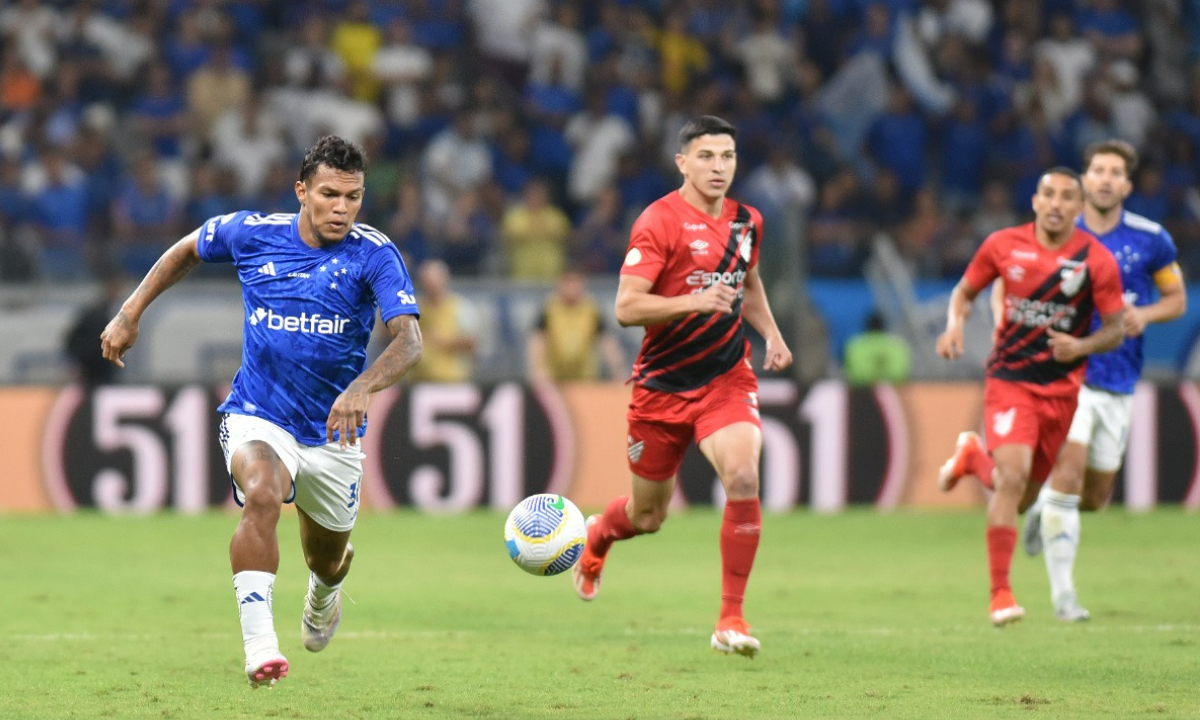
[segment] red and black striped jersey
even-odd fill
[[[749,342],[743,330],[742,308],[745,274],[758,263],[763,218],[756,209],[726,197],[720,218],[713,218],[690,205],[675,191],[649,205],[633,225],[628,251],[621,272],[645,278],[653,283],[650,293],[668,297],[697,293],[718,282],[738,290],[731,314],[692,314],[664,324],[648,326],[631,377],[636,384],[658,391],[678,393],[702,387],[749,356]]]
[[[987,363],[987,375],[992,378],[1031,385],[1042,395],[1067,396],[1078,391],[1086,363],[1086,357],[1066,364],[1053,359],[1047,327],[1082,338],[1089,333],[1094,310],[1104,316],[1120,311],[1123,302],[1119,271],[1112,253],[1091,235],[1079,229],[1059,248],[1049,249],[1037,241],[1034,225],[1030,224],[999,230],[989,236],[976,253],[964,275],[966,283],[980,291],[997,278],[1003,278],[1005,285],[1005,315]]]

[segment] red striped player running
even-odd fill
[[[995,490],[988,503],[986,536],[991,583],[990,620],[999,627],[1023,618],[1025,610],[1015,602],[1009,581],[1011,561],[1017,537],[1017,514],[1032,504],[1056,457],[1070,427],[1087,356],[1116,348],[1123,340],[1123,303],[1119,271],[1112,253],[1091,235],[1077,228],[1074,221],[1085,203],[1078,173],[1060,166],[1043,173],[1032,200],[1035,222],[995,232],[985,240],[950,296],[946,330],[937,340],[938,355],[951,360],[963,354],[963,328],[977,293],[998,278],[1005,279],[1004,320],[996,335],[996,344],[987,361],[984,422],[989,457],[975,432],[960,433],[954,456],[941,468],[939,484],[947,492],[964,476],[973,475]],[[1101,317],[1101,327],[1089,335],[1093,310]]]
[[[596,597],[604,564],[612,542],[659,530],[664,521],[684,452],[693,439],[720,476],[727,498],[720,534],[722,597],[720,616],[709,644],[718,651],[754,657],[761,647],[743,618],[743,596],[759,542],[761,520],[758,471],[762,440],[757,400],[757,379],[752,369],[743,318],[766,339],[765,370],[782,370],[793,360],[773,317],[757,267],[763,222],[757,210],[725,197],[736,170],[735,128],[720,118],[705,115],[690,120],[680,131],[676,164],[684,178],[683,187],[650,205],[634,224],[617,294],[616,317],[621,326],[645,326],[645,336],[632,373],[635,386],[628,414],[628,455],[632,478],[632,493],[612,500],[601,515],[589,517],[586,551],[573,570],[576,593],[586,601]]]

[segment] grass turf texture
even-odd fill
[[[1053,619],[1042,560],[1014,557],[1014,584],[1028,618],[1005,631],[989,626],[982,513],[919,514],[767,515],[746,612],[765,648],[757,661],[719,655],[707,647],[719,600],[718,515],[700,510],[671,517],[662,533],[615,546],[598,600],[588,604],[575,599],[568,575],[540,579],[521,572],[506,557],[498,513],[442,518],[405,513],[364,515],[355,532],[356,556],[341,633],[317,656],[302,650],[298,626],[307,575],[301,564],[294,515],[281,522],[282,563],[274,603],[277,630],[292,671],[275,689],[252,691],[246,686],[237,616],[225,552],[236,516],[106,518],[95,516],[0,518],[0,573],[5,585],[0,616],[0,718],[318,718],[664,718],[676,720],[821,717],[952,718],[1200,717],[1200,554],[1196,549],[1197,518],[1171,509],[1135,517],[1118,510],[1086,517],[1078,580],[1082,602],[1094,613],[1091,624],[1065,625]]]

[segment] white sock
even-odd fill
[[[241,623],[244,643],[248,649],[252,645],[272,644],[277,646],[277,639],[273,626],[272,597],[275,574],[259,571],[244,571],[234,575],[233,578]]]
[[[1073,577],[1073,568],[1079,543],[1081,526],[1079,509],[1080,497],[1051,490],[1046,493],[1046,502],[1042,511],[1041,530],[1045,558],[1051,589],[1052,601],[1057,605],[1064,596],[1074,592]]]
[[[316,576],[315,573],[310,572],[309,593],[313,598],[313,606],[318,609],[323,608],[328,604],[335,595],[337,590],[342,586],[344,580],[333,585],[327,585]]]

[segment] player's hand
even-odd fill
[[[784,370],[792,364],[793,360],[793,355],[781,337],[768,338],[766,342],[766,355],[763,368],[768,371],[773,371]]]
[[[1123,316],[1123,320],[1124,332],[1126,337],[1136,337],[1140,336],[1144,333],[1147,323],[1145,315],[1140,308],[1127,304]]]
[[[348,388],[335,399],[327,421],[327,442],[333,442],[336,431],[341,450],[357,444],[357,429],[363,423],[369,403],[370,392],[353,381]]]
[[[139,325],[137,321],[129,319],[122,309],[110,322],[100,336],[103,358],[124,369],[123,354],[136,343],[139,335]]]
[[[1086,354],[1082,349],[1082,344],[1079,338],[1047,326],[1047,333],[1049,337],[1048,343],[1054,359],[1061,363],[1069,363],[1082,357]]]
[[[945,359],[956,359],[962,356],[964,352],[964,336],[962,326],[953,326],[955,327],[949,328],[938,337],[936,343],[936,351],[939,356]]]
[[[694,299],[693,306],[693,312],[704,314],[722,313],[727,314],[732,312],[732,306],[737,296],[737,290],[720,282],[715,282],[698,294],[692,295]]]

